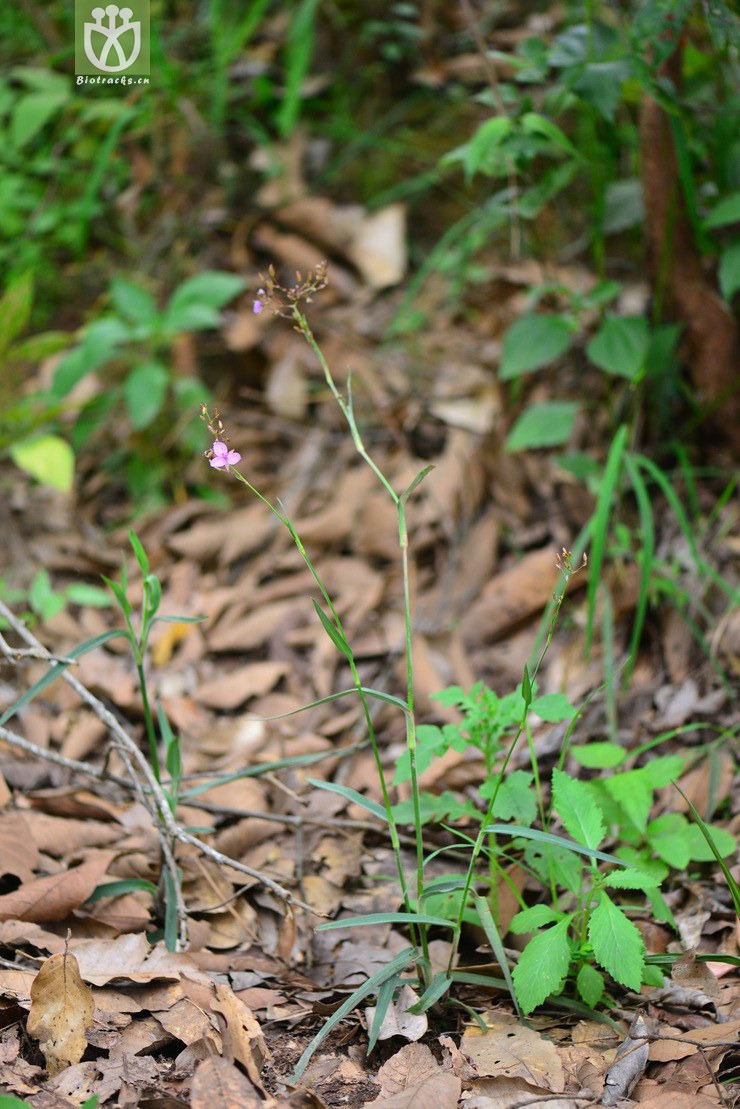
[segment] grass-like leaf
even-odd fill
[[[490,944],[497,959],[518,1017],[522,1022],[523,1018],[516,992],[509,968],[508,961],[500,935],[488,903],[482,896],[474,895],[474,902],[479,918]]]
[[[673,783],[686,802],[693,818],[711,851],[717,863],[721,869],[731,895],[736,916],[740,922],[740,887],[732,875],[722,856],[708,827],[693,804],[677,784]]]
[[[444,918],[422,913],[389,912],[387,913],[375,913],[345,918],[323,924],[317,926],[316,930],[334,930],[342,928],[372,925],[381,923],[418,924],[448,928],[456,927],[453,922]]]
[[[392,979],[402,972],[416,956],[416,948],[408,947],[401,952],[387,965],[374,973],[351,994],[328,1019],[303,1053],[288,1081],[292,1086],[298,1082],[314,1053],[336,1025],[355,1009],[360,1002],[378,990],[386,980]]]
[[[308,778],[308,782],[315,787],[331,792],[337,793],[366,810],[374,816],[386,823],[388,819],[385,809],[377,802],[349,787],[337,783]]]
[[[587,656],[591,650],[596,607],[596,599],[607,542],[610,519],[614,504],[628,431],[627,425],[622,425],[617,432],[611,446],[600,485],[597,506],[590,523],[590,530],[592,541],[589,557],[589,571],[587,591],[587,616],[584,647]]]

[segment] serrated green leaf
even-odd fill
[[[551,928],[532,938],[520,956],[512,975],[517,997],[525,1016],[552,995],[556,995],[561,991],[569,969],[571,953],[567,932],[570,921],[569,916]]]
[[[516,934],[520,934],[541,929],[545,925],[559,921],[564,918],[564,914],[544,904],[539,904],[520,911],[513,918],[510,924],[510,931]]]
[[[74,477],[74,454],[69,444],[58,436],[50,434],[22,441],[11,445],[9,453],[14,463],[20,468],[41,483],[66,493],[72,489]]]
[[[636,890],[653,890],[660,884],[654,876],[636,869],[618,870],[610,873],[604,882],[609,888]]]
[[[631,317],[611,317],[606,319],[596,335],[587,345],[586,352],[590,360],[603,370],[633,380],[643,369],[649,345],[649,330],[647,320],[642,315]]]
[[[572,325],[565,317],[551,314],[527,314],[515,322],[507,331],[504,339],[499,374],[500,380],[509,380],[533,371],[550,363],[562,355],[570,345],[573,333]]]
[[[589,937],[597,961],[619,983],[637,992],[640,987],[644,965],[645,947],[639,930],[602,889],[598,905],[591,915],[588,928]]]
[[[519,417],[506,438],[505,448],[508,453],[522,450],[543,449],[563,445],[571,438],[576,415],[580,407],[579,403],[567,401],[551,401],[530,405]]]
[[[603,995],[605,983],[602,975],[590,964],[585,963],[580,969],[576,978],[576,986],[581,997],[587,1005],[593,1008],[597,1005]]]
[[[555,767],[552,773],[552,783],[553,801],[567,831],[574,839],[590,848],[598,848],[605,835],[605,828],[602,813],[592,792],[586,784],[570,777]]]
[[[652,804],[653,791],[641,770],[626,771],[616,774],[604,780],[604,787],[611,796],[623,809],[626,815],[639,830],[644,831]]]

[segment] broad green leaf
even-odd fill
[[[499,374],[500,380],[509,380],[547,365],[562,355],[570,345],[573,332],[572,325],[565,317],[551,314],[529,314],[519,318],[507,331],[504,339]]]
[[[505,446],[507,452],[555,447],[567,442],[572,434],[575,418],[580,406],[576,402],[560,401],[552,401],[533,405],[527,408],[517,420],[508,435]]]
[[[126,378],[123,393],[132,427],[136,430],[141,430],[149,426],[159,413],[165,401],[169,380],[169,371],[160,363],[153,361],[139,364],[131,370]]]
[[[722,293],[727,301],[731,301],[740,287],[740,239],[736,239],[725,248],[721,254],[719,268],[719,282]]]
[[[704,862],[711,862],[715,855],[698,825],[690,823],[688,827],[686,838],[691,855],[692,860]],[[737,849],[737,842],[735,837],[724,829],[714,824],[710,825],[704,824],[720,857],[724,858],[734,853]]]
[[[561,770],[554,768],[552,774],[552,785],[553,801],[567,831],[574,839],[590,848],[598,848],[605,835],[605,828],[602,814],[594,795],[586,783],[571,778]]]
[[[736,222],[740,223],[740,190],[721,199],[704,221],[704,227],[709,228],[722,227]]]
[[[582,746],[577,745],[570,747],[570,755],[582,766],[589,769],[612,769],[620,765],[626,758],[625,749],[619,745],[608,741],[590,743]]]
[[[639,930],[611,900],[605,892],[601,890],[599,903],[592,913],[588,929],[589,937],[597,961],[619,983],[639,993],[644,963],[645,947]]]
[[[650,338],[647,320],[642,315],[632,317],[613,317],[607,318],[595,336],[587,345],[586,352],[590,360],[603,370],[633,380],[644,368]]]
[[[74,455],[71,447],[66,441],[58,436],[49,434],[15,443],[10,448],[10,456],[18,467],[43,484],[48,485],[64,493],[71,492],[74,476]]]
[[[659,884],[654,875],[636,869],[612,871],[606,878],[605,883],[610,888],[634,890],[654,890]]]
[[[538,134],[549,139],[555,145],[572,157],[582,161],[583,157],[566,136],[549,118],[534,112],[526,112],[521,119],[522,130],[526,134]]]
[[[653,789],[639,770],[620,772],[604,779],[603,786],[613,799],[618,803],[638,830],[644,831],[652,805],[653,795]]]
[[[570,921],[569,917],[533,938],[522,952],[512,975],[517,997],[525,1016],[549,997],[560,992],[567,976],[571,955],[571,951],[567,933]]]
[[[602,975],[593,967],[586,962],[579,970],[576,980],[576,986],[581,997],[589,1007],[594,1008],[602,998],[605,984]]]
[[[676,869],[682,870],[686,868],[691,858],[691,847],[688,822],[682,813],[664,813],[649,824],[646,829],[646,837],[654,852],[670,866]]]
[[[33,298],[33,276],[31,271],[27,271],[14,279],[8,286],[0,301],[0,355],[5,352],[12,342],[25,328],[29,321]]]
[[[118,312],[132,322],[145,325],[154,323],[158,315],[156,301],[150,292],[141,286],[127,280],[119,278],[112,281],[110,290],[113,303]]]
[[[10,137],[12,145],[19,150],[28,145],[43,127],[63,106],[69,98],[69,94],[66,90],[36,92],[23,96],[17,103],[11,122]]]
[[[564,914],[544,904],[539,904],[516,913],[510,924],[510,931],[516,934],[520,934],[541,929],[545,925],[560,921],[564,918]]]
[[[552,723],[557,723],[565,720],[569,720],[576,716],[578,710],[570,704],[566,696],[560,692],[537,697],[531,704],[531,711],[545,721]]]
[[[533,823],[536,815],[536,796],[532,786],[532,773],[519,769],[506,774],[498,790],[494,807],[493,814],[497,819],[508,820],[515,820],[520,823],[527,826]],[[492,789],[481,788],[481,795],[487,799],[491,797]]]
[[[187,330],[198,330],[218,326],[221,321],[220,309],[242,291],[245,287],[245,282],[242,278],[230,273],[211,271],[206,271],[183,282],[174,292],[167,306],[164,316],[164,330],[169,334]]]
[[[69,602],[83,606],[102,608],[110,607],[113,602],[107,591],[98,586],[80,582],[66,587],[64,591],[66,597]]]

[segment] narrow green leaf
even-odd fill
[[[601,570],[607,545],[609,526],[617,491],[623,455],[629,428],[623,423],[617,432],[611,445],[599,491],[596,509],[590,523],[590,531],[592,538],[592,546],[589,556],[589,567],[587,591],[587,616],[584,647],[586,655],[590,654],[595,616],[597,591],[601,580]]]
[[[434,465],[429,465],[418,472],[406,489],[401,493],[398,499],[401,504],[405,505],[410,495],[420,484],[429,473],[435,468]]]
[[[10,282],[0,301],[0,356],[4,353],[16,337],[23,332],[29,322],[33,299],[33,275],[30,270],[19,275]],[[18,350],[15,346],[13,354]]]
[[[96,887],[86,902],[95,902],[104,898],[121,896],[128,893],[143,890],[149,893],[156,898],[158,894],[157,886],[152,882],[142,879],[124,879],[101,884]]]
[[[351,650],[346,640],[342,634],[328,618],[321,607],[313,597],[312,602],[326,633],[337,648],[349,661],[352,657]]]
[[[351,927],[357,927],[382,923],[413,924],[421,924],[446,928],[455,928],[455,923],[441,917],[420,913],[391,912],[387,913],[376,913],[344,918],[318,925],[316,931],[334,930]]]
[[[728,302],[732,301],[740,286],[740,239],[736,239],[725,248],[721,254],[719,268],[719,281],[722,294]]]
[[[566,829],[572,837],[589,848],[597,848],[604,838],[606,831],[602,813],[594,795],[586,783],[571,778],[558,768],[554,768],[552,774],[552,785],[553,801]]]
[[[447,976],[444,972],[440,971],[434,977],[432,981],[422,995],[417,1003],[410,1007],[405,1011],[418,1015],[424,1013],[430,1008],[443,996],[447,993],[452,983],[452,978]]]
[[[128,531],[130,544],[142,573],[146,577],[149,573],[149,560],[141,542],[132,527]]]
[[[0,726],[5,725],[18,711],[59,678],[69,664],[65,662],[61,663],[53,663],[45,675],[44,675],[0,716]],[[113,629],[102,633],[86,641],[69,651],[65,657],[75,659],[95,648],[115,638],[122,636],[128,638],[128,633],[121,629]]]
[[[308,782],[315,787],[341,795],[353,803],[358,805],[371,814],[387,824],[388,818],[386,811],[379,803],[351,788],[334,782],[308,778]]]
[[[598,905],[591,915],[588,928],[589,937],[597,961],[618,982],[638,993],[640,988],[644,963],[645,947],[639,930],[611,900],[602,889]]]
[[[500,935],[488,903],[482,896],[474,895],[474,902],[480,921],[500,967],[518,1018],[522,1021],[522,1012],[520,1008],[516,992],[509,968],[508,961]]]
[[[400,972],[384,981],[378,991],[374,1015],[371,1027],[369,1031],[367,1054],[371,1053],[376,1045],[381,1029],[394,995],[400,983]]]
[[[557,995],[562,989],[570,966],[571,950],[567,932],[572,917],[568,916],[551,928],[538,934],[527,945],[521,955],[513,972],[513,981],[522,1011],[526,1015],[552,995]]]
[[[408,947],[398,954],[391,962],[369,977],[325,1022],[318,1033],[305,1050],[287,1081],[291,1085],[297,1084],[314,1053],[336,1025],[355,1009],[362,1000],[379,989],[383,982],[396,976],[403,971],[417,954],[416,948]]]

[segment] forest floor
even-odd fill
[[[392,855],[383,824],[344,795],[311,784],[317,778],[382,800],[361,707],[355,699],[325,700],[352,684],[343,657],[325,634],[311,602],[316,587],[288,532],[230,474],[212,471],[204,457],[199,481],[226,495],[221,505],[190,497],[134,522],[163,590],[161,613],[205,620],[157,624],[147,665],[152,695],[182,740],[183,782],[194,793],[177,807],[177,822],[253,876],[182,841],[176,849],[188,926],[187,950],[173,953],[152,935],[162,924],[161,902],[145,889],[90,901],[98,885],[128,878],[160,883],[161,841],[145,797],[126,785],[127,763],[105,712],[145,749],[142,707],[134,666],[122,640],[112,640],[68,668],[93,699],[59,679],[8,719],[0,752],[0,1091],[41,1109],[81,1104],[96,1093],[102,1106],[347,1106],[569,1109],[590,1104],[616,1104],[603,1081],[638,1013],[650,1048],[618,1091],[648,1109],[732,1105],[740,1057],[740,978],[727,957],[740,955],[737,919],[719,868],[701,861],[673,869],[663,888],[677,928],[658,922],[642,903],[633,914],[649,954],[687,953],[663,986],[613,990],[596,1014],[546,1003],[521,1026],[506,992],[494,984],[458,987],[458,1002],[401,1024],[368,1056],[365,1008],[348,1014],[323,1042],[295,1088],[286,1081],[308,1043],[347,996],[408,945],[400,925],[316,932],[321,919],[400,909]],[[595,501],[549,452],[505,453],[507,398],[494,373],[503,326],[517,316],[527,289],[545,276],[534,263],[500,266],[491,310],[464,323],[430,284],[425,331],[390,343],[380,341],[401,297],[373,267],[398,267],[404,228],[396,223],[380,256],[344,258],[335,240],[329,285],[307,312],[342,389],[350,366],[367,449],[398,491],[429,463],[435,467],[408,503],[416,706],[420,723],[454,723],[457,713],[432,697],[443,688],[483,681],[502,696],[515,690],[539,640],[558,579],[557,556],[572,547]],[[240,470],[271,502],[280,497],[336,605],[367,686],[404,696],[404,628],[396,511],[377,479],[358,457],[312,352],[285,320],[251,310],[255,288],[229,313],[222,334],[180,345],[176,357],[211,373]],[[588,568],[574,577],[538,678],[539,693],[563,693],[581,712],[571,742],[609,741],[625,748],[627,770],[645,763],[645,746],[660,737],[657,753],[686,756],[679,784],[701,813],[734,836],[740,831],[736,752],[739,628],[693,565],[670,511],[656,503],[656,558],[672,563],[686,599],[700,595],[713,620],[702,628],[708,650],[700,649],[679,607],[655,596],[629,685],[609,700],[603,674],[623,664],[639,589],[639,567],[616,548],[600,569],[611,595],[613,635],[602,634],[603,612],[589,658],[584,653]],[[71,581],[119,580],[124,555],[133,598],[142,595],[120,500],[89,457],[69,498],[14,474],[12,496],[0,508],[7,587],[24,588],[41,566],[59,589]],[[74,954],[95,1006],[83,1058],[52,1073],[27,1025],[33,982],[46,958]],[[316,265],[341,218],[366,219],[316,199],[252,230],[263,253],[288,270]],[[713,513],[716,490],[709,479],[698,484],[699,507],[712,526],[696,539],[716,573],[738,583],[737,501]],[[117,624],[114,610],[70,605],[31,632],[56,658]],[[421,776],[423,789],[480,801],[481,753],[471,747],[437,757]],[[559,378],[559,390],[593,391],[592,418],[576,428],[576,447],[604,454],[612,419],[597,390],[575,367]],[[49,669],[45,660],[11,653],[0,665],[0,707],[9,706]],[[374,724],[389,773],[405,748],[403,718],[394,706],[374,701]],[[536,721],[531,744],[545,779],[559,756],[566,725]],[[465,930],[459,962],[495,979],[500,971],[481,930]],[[669,784],[655,791],[649,817],[688,812],[684,799]],[[500,929],[513,962],[522,937],[506,933],[517,905],[501,888]],[[424,831],[431,851],[451,844],[449,832],[431,822]],[[450,942],[442,933],[432,940],[433,967],[445,966]],[[460,854],[430,864],[430,875],[464,869]],[[526,737],[514,753],[511,769],[531,767]],[[566,283],[594,284],[592,274],[573,265]],[[530,902],[537,894],[522,870],[520,890]],[[23,751],[12,737],[28,740],[42,753]],[[5,630],[13,649],[24,646],[17,632]],[[274,886],[314,911],[287,903]],[[592,777],[568,757],[566,770]]]

